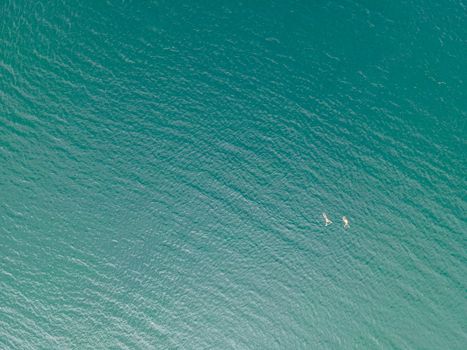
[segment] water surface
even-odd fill
[[[463,349],[467,343],[466,192],[466,140],[467,13],[465,1],[393,1],[384,5],[363,1],[277,1],[252,4],[228,2],[130,1],[99,2],[85,1],[32,2],[7,0],[0,5],[0,236],[0,348],[9,349]],[[326,211],[335,224],[324,228],[321,212]],[[351,229],[343,230],[341,216],[349,216]]]

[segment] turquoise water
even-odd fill
[[[467,5],[464,0],[371,2],[367,1],[193,2],[163,1],[4,1],[0,8],[0,349],[465,349],[467,342],[466,186],[467,78]],[[335,223],[325,228],[321,215],[324,210]],[[351,229],[343,230],[341,216],[348,215]]]

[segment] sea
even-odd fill
[[[0,3],[0,349],[260,349],[467,349],[467,1],[400,0],[386,1],[350,0],[231,1],[101,0],[5,0]],[[323,212],[333,223],[325,227]],[[344,229],[343,217],[348,217],[349,227]]]

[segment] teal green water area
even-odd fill
[[[467,343],[467,4],[464,0],[326,1],[44,1],[4,0],[0,6],[0,349],[466,349]],[[325,227],[321,213],[326,212],[334,224]],[[341,217],[348,216],[351,228],[344,230]]]

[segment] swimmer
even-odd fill
[[[346,229],[350,227],[348,218],[345,216],[343,216],[342,219],[344,224],[344,228]]]
[[[328,217],[326,214],[327,213],[322,213],[322,215],[325,221],[325,226],[329,226],[328,225],[332,224],[332,222]]]

